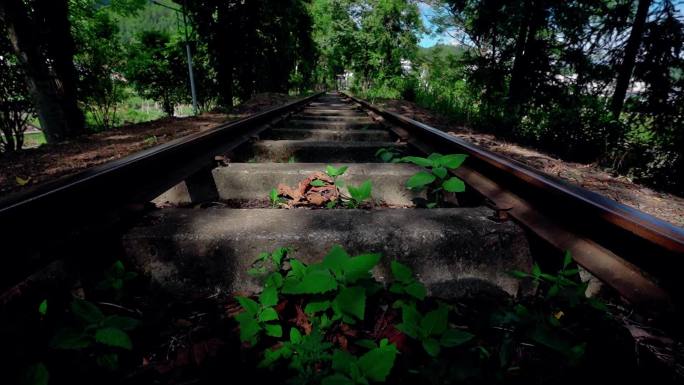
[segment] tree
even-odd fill
[[[250,1],[230,0],[226,1],[212,0],[189,0],[185,2],[179,0],[180,4],[185,6],[190,15],[195,31],[207,46],[212,60],[212,66],[216,74],[220,103],[226,106],[232,106],[234,97],[244,100],[250,97],[255,93],[268,91],[285,92],[289,91],[291,74],[299,72],[304,80],[310,78],[310,71],[313,53],[310,34],[311,22],[305,0],[254,0]]]
[[[5,0],[0,3],[0,19],[4,24],[14,50],[25,71],[29,90],[37,110],[41,125],[46,134],[48,141],[59,141],[82,133],[84,129],[84,119],[76,100],[76,75],[73,63],[74,52],[70,29],[67,0],[33,0],[28,2],[21,0]]]
[[[24,135],[27,121],[31,115],[33,107],[29,98],[25,80],[25,76],[12,50],[11,43],[3,36],[4,28],[0,23],[0,79],[3,79],[0,83],[0,153],[11,153],[22,150],[23,145]]]
[[[169,35],[165,33],[156,31],[146,31],[141,34],[138,43],[131,44],[128,55],[129,58],[125,76],[131,81],[138,92],[147,97],[161,103],[163,111],[169,116],[173,116],[175,105],[187,99],[187,73],[183,45],[172,43]]]
[[[90,113],[89,117],[94,120],[94,125],[100,129],[107,129],[113,127],[116,116],[117,105],[123,98],[123,81],[120,72],[125,59],[123,47],[118,38],[118,26],[112,18],[112,6],[104,7],[100,6],[92,0],[71,0],[71,19],[74,38],[77,49],[74,59],[77,64],[79,79],[78,83],[79,99],[84,109]]]
[[[618,69],[614,93],[611,102],[611,108],[614,118],[618,118],[623,108],[624,102],[634,69],[637,54],[641,45],[644,29],[648,15],[648,13],[652,0],[638,0],[637,10],[634,17],[629,38],[624,49],[624,54],[620,65]]]

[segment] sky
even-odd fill
[[[423,35],[418,43],[422,47],[430,47],[440,43],[448,44],[453,42],[452,38],[446,34],[438,35],[433,34],[434,28],[433,24],[430,22],[430,18],[434,15],[434,11],[432,7],[424,3],[420,3],[419,8],[421,15],[422,20],[424,25],[431,33]]]

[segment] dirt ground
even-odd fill
[[[680,227],[684,227],[684,198],[667,193],[659,192],[647,187],[635,183],[627,177],[612,174],[595,164],[583,164],[564,161],[534,149],[524,147],[489,134],[475,132],[465,127],[453,124],[447,119],[418,106],[414,103],[398,100],[390,100],[375,103],[385,109],[425,123],[487,149],[517,160],[531,166],[540,171],[608,197],[616,201],[635,208]]]
[[[12,192],[69,175],[90,167],[102,164],[163,143],[185,136],[210,129],[228,121],[234,120],[283,104],[297,98],[281,94],[266,93],[258,95],[237,107],[228,114],[218,113],[205,113],[199,116],[181,118],[169,117],[143,123],[128,125],[97,133],[88,135],[66,142],[25,150],[18,154],[0,158],[0,197]]]

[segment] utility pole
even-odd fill
[[[192,100],[193,110],[193,114],[196,115],[198,114],[197,98],[195,85],[191,51],[189,35],[188,31],[187,18],[185,10],[185,0],[183,0],[183,4],[181,9],[178,9],[159,2],[155,0],[150,1],[155,4],[166,8],[174,11],[178,14],[181,14],[183,19],[185,40],[187,59],[189,78]]]

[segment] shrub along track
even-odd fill
[[[505,159],[418,122],[376,108],[365,102],[346,95],[320,94],[208,131],[186,137],[0,201],[0,228],[8,255],[24,256],[2,271],[3,304],[23,295],[36,295],[55,275],[49,272],[23,278],[53,261],[67,260],[94,264],[92,252],[113,234],[123,235],[125,252],[165,293],[189,299],[221,288],[233,291],[250,291],[257,288],[244,273],[258,252],[288,245],[302,251],[304,261],[318,260],[331,244],[341,243],[352,252],[377,251],[403,261],[417,271],[433,294],[459,292],[463,277],[512,294],[525,288],[506,275],[511,269],[529,270],[531,261],[527,238],[518,225],[529,231],[533,245],[539,242],[560,252],[569,249],[579,264],[637,307],[657,311],[667,309],[677,297],[677,277],[684,252],[684,231],[647,215],[577,187],[543,176],[513,160]],[[327,164],[348,166],[345,184],[357,185],[366,180],[373,181],[373,197],[383,204],[361,210],[287,210],[260,207],[271,189],[280,183],[292,185],[316,171],[324,171]],[[382,148],[408,155],[466,153],[470,158],[454,173],[467,182],[467,192],[455,197],[462,206],[429,210],[412,208],[413,202],[424,197],[404,190],[404,181],[419,169],[410,165],[381,163],[375,153]],[[148,202],[166,191],[157,201],[192,205],[196,208],[166,208],[152,211]]]

